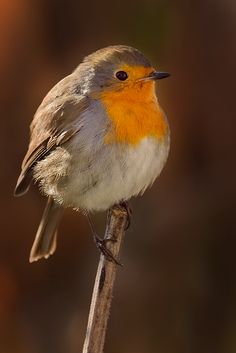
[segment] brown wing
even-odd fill
[[[79,131],[82,126],[78,123],[82,112],[88,107],[88,98],[79,94],[78,79],[74,74],[71,74],[58,83],[47,95],[38,109],[30,126],[30,142],[28,150],[22,164],[22,170],[17,182],[14,194],[16,196],[22,195],[28,191],[32,178],[32,169],[36,162],[42,159],[56,147],[61,145],[66,142]]]

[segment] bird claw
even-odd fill
[[[123,201],[125,202],[121,202],[120,205],[120,206],[124,208],[127,214],[127,220],[125,228],[125,231],[128,230],[131,224],[132,210],[132,209],[130,205],[127,201]]]
[[[95,241],[96,245],[100,251],[107,261],[113,262],[114,264],[118,265],[123,266],[113,255],[109,249],[108,249],[106,244],[111,241],[112,242],[116,242],[117,240],[113,238],[100,239],[97,235],[93,238],[95,238]]]

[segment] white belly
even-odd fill
[[[69,206],[91,210],[103,210],[107,209],[116,203],[130,199],[131,197],[143,192],[146,188],[152,184],[161,171],[166,161],[168,155],[169,145],[168,141],[158,143],[156,139],[150,138],[146,138],[138,145],[133,147],[124,145],[114,146],[108,145],[96,155],[94,160],[86,163],[86,165],[80,161],[73,161],[72,167],[65,182],[58,186],[59,199],[62,199],[64,204]]]

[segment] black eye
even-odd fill
[[[128,78],[128,74],[124,71],[118,71],[116,74],[116,76],[119,80],[124,81]]]

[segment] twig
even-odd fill
[[[103,351],[104,344],[112,297],[113,287],[118,265],[106,260],[102,254],[101,254],[99,262],[94,286],[89,315],[86,335],[83,348],[83,353],[102,353]],[[126,226],[128,217],[125,207],[121,206],[114,206],[108,213],[107,225],[104,239],[113,239],[114,241],[107,241],[107,247],[115,258],[118,258],[120,249]]]

